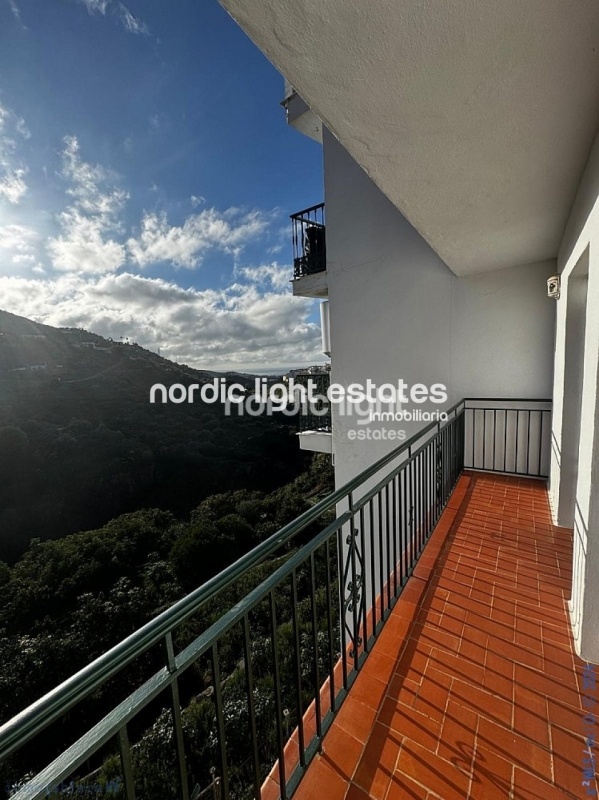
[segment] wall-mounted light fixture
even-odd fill
[[[560,275],[554,275],[547,279],[547,291],[548,297],[558,300],[560,296]]]

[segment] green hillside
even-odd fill
[[[307,467],[307,455],[298,449],[295,420],[284,417],[226,417],[220,404],[203,404],[196,393],[195,404],[149,405],[149,389],[155,383],[206,383],[215,373],[198,371],[169,361],[134,344],[110,341],[81,329],[55,329],[0,310],[0,558],[11,561],[23,552],[31,538],[49,539],[100,526],[119,514],[143,508],[164,508],[181,517],[209,495],[227,490],[254,489],[269,491],[293,479]],[[250,376],[226,375],[231,380],[251,385]]]

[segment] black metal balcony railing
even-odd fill
[[[216,787],[222,799],[260,798],[261,786],[271,767],[276,766],[281,798],[290,797],[315,753],[408,579],[453,490],[464,465],[481,466],[477,453],[485,446],[482,466],[500,463],[497,448],[527,443],[527,453],[504,466],[542,473],[550,425],[542,424],[540,446],[530,428],[524,437],[511,422],[493,438],[486,422],[503,410],[512,401],[486,401],[485,425],[473,429],[472,411],[484,401],[461,401],[448,411],[448,421],[432,423],[220,573],[0,727],[0,771],[9,764],[11,776],[20,775],[13,800],[80,795],[152,800],[198,800]],[[163,647],[163,666],[144,680],[120,703],[111,694],[114,677],[133,663],[151,665],[160,652]],[[229,604],[200,629],[192,624],[199,610],[206,611],[217,597]],[[100,698],[104,716],[90,726],[86,711],[89,697]],[[291,737],[298,752],[290,775],[284,751]],[[57,756],[44,768],[36,745],[42,738],[45,757],[53,745]],[[515,403],[529,412],[544,405],[542,401]],[[147,730],[158,731],[158,743],[147,749]],[[539,464],[532,464],[532,451],[539,447]],[[245,595],[223,595],[244,586]],[[101,780],[112,777],[111,793]],[[199,734],[198,719],[208,723]],[[465,453],[474,441],[474,457]],[[72,742],[84,722],[84,733]]]
[[[327,401],[320,400],[313,405],[307,404],[306,413],[301,413],[299,420],[299,427],[300,433],[309,432],[331,432],[332,428],[332,421],[330,403]],[[308,372],[299,374],[294,377],[296,385],[308,387],[311,380],[315,396],[325,398],[330,385],[330,372]]]
[[[291,215],[294,274],[294,279],[326,270],[326,235],[324,208],[324,202]]]

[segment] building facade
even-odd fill
[[[599,26],[598,10],[585,1],[572,16],[565,8],[536,2],[514,8],[513,25],[508,5],[483,4],[476,16],[453,4],[406,3],[394,10],[382,4],[298,2],[284,7],[270,0],[249,4],[239,0],[222,0],[227,9],[285,77],[287,120],[304,134],[323,142],[327,273],[294,281],[294,293],[329,298],[331,382],[345,386],[355,383],[445,384],[450,404],[463,397],[553,399],[551,433],[541,458],[551,460],[549,487],[555,522],[575,529],[575,571],[570,609],[577,650],[584,658],[599,662],[599,503],[596,489],[599,444],[596,440],[599,321],[592,304],[597,280],[592,252],[598,231],[595,206],[599,190],[599,144],[593,144],[599,125],[592,92],[599,87],[599,59],[588,35]],[[339,487],[397,444],[392,439],[357,439],[360,421],[334,404],[330,442],[325,448],[316,436],[304,446],[332,450]],[[553,275],[560,275],[560,297],[549,299],[545,282]],[[393,423],[410,437],[422,422]]]

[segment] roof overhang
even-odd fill
[[[458,276],[555,258],[576,189],[599,124],[599,3],[595,0],[437,0],[428,3],[421,0],[219,0],[359,164]]]

